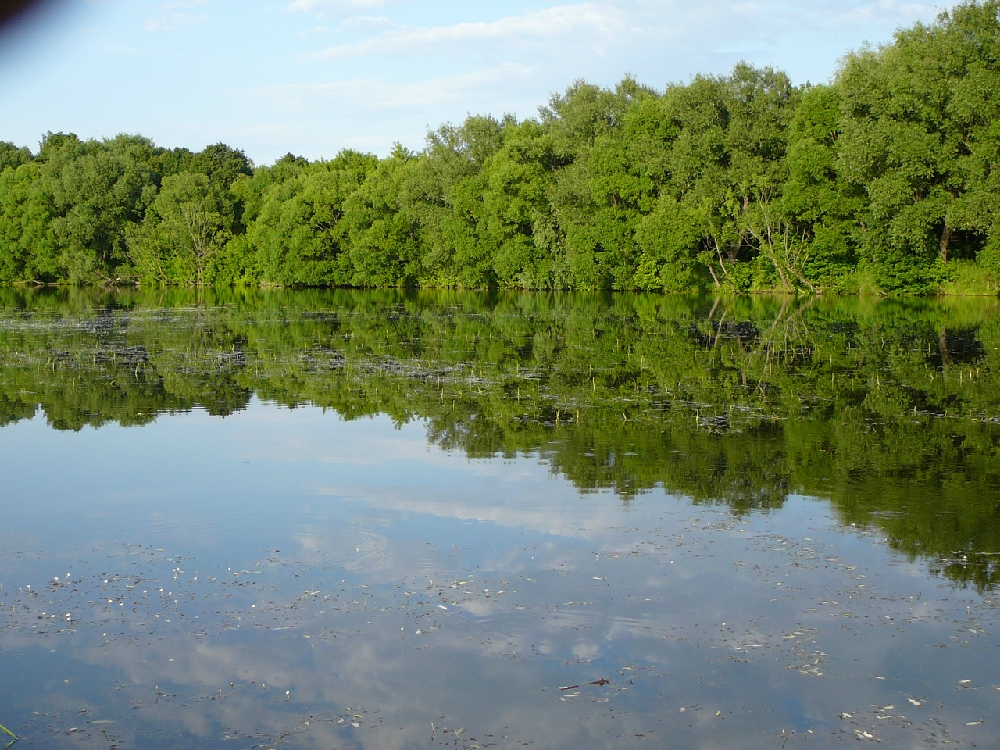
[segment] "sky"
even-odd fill
[[[896,0],[597,0],[587,2],[530,0],[181,0],[54,0],[45,10],[0,33],[0,139],[35,148],[45,132],[72,132],[89,139],[139,132],[163,146],[197,149],[220,141],[242,149],[258,164],[268,164],[289,151],[316,160],[349,147],[386,155],[396,142],[420,150],[428,130],[473,114],[535,116],[540,105],[578,79],[610,87],[627,75],[658,89],[701,73],[724,75],[740,60],[784,69],[796,83],[829,81],[844,53],[868,43],[888,43],[897,27],[935,19],[942,6]]]

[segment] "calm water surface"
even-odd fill
[[[501,296],[326,292],[116,294],[0,291],[0,722],[21,737],[17,748],[759,748],[832,747],[862,741],[903,748],[1000,746],[1000,593],[1000,309],[995,301],[898,302],[545,295]]]

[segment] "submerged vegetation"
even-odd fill
[[[723,298],[644,295],[475,293],[471,292],[150,290],[115,293],[70,289],[36,291],[12,288],[0,292],[0,425],[33,418],[40,408],[54,428],[72,430],[109,424],[143,425],[162,415],[200,407],[220,417],[242,410],[255,397],[291,408],[310,404],[334,410],[346,420],[386,414],[398,423],[423,420],[432,443],[476,457],[536,455],[584,492],[612,489],[625,501],[658,486],[699,503],[723,503],[740,513],[779,508],[791,494],[828,498],[844,523],[881,529],[895,548],[915,558],[928,558],[946,577],[986,589],[1000,581],[1000,493],[1000,309],[993,300],[907,301],[750,297]]]
[[[831,84],[794,86],[782,72],[740,64],[727,77],[701,76],[658,92],[627,78],[610,91],[578,81],[530,120],[477,116],[432,132],[420,154],[398,147],[386,158],[349,151],[316,163],[290,154],[268,167],[255,168],[241,151],[221,144],[197,152],[164,149],[137,135],[95,142],[50,132],[37,152],[0,143],[0,282],[92,284],[315,286],[683,291],[700,290],[921,294],[932,293],[995,294],[1000,286],[1000,188],[995,167],[999,156],[1000,0],[965,2],[932,23],[899,31],[892,44],[848,54]]]

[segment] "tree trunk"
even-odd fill
[[[939,249],[940,247],[940,254],[943,261],[948,262],[948,248],[951,236],[953,231],[946,221],[941,235]]]

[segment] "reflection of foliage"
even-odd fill
[[[97,292],[3,290],[0,298],[0,425],[31,417],[39,406],[55,428],[148,423],[160,414],[200,407],[222,416],[246,407],[252,395],[288,406],[312,403],[352,418],[386,413],[399,423],[423,418],[432,442],[476,456],[536,454],[583,491],[612,488],[625,500],[657,486],[700,502],[725,503],[739,513],[780,507],[790,492],[830,498],[843,522],[878,526],[901,553],[934,558],[938,570],[953,579],[986,588],[1000,579],[993,553],[1000,552],[1000,499],[995,490],[1000,473],[1000,321],[994,301],[940,303],[574,295],[369,292],[227,293],[176,290],[102,296]]]

